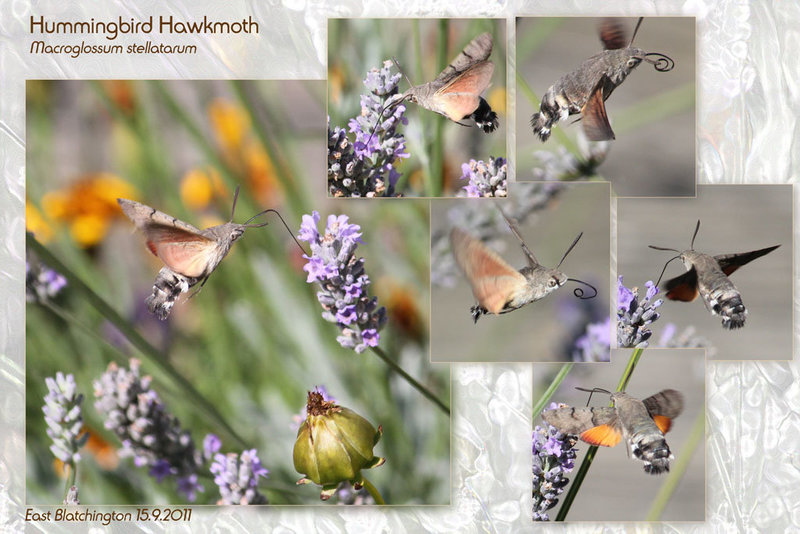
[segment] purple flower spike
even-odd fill
[[[407,124],[404,114],[406,108],[403,104],[388,106],[389,102],[398,99],[398,82],[402,76],[398,73],[392,74],[392,61],[385,61],[381,69],[371,69],[363,82],[368,92],[361,95],[361,114],[348,122],[349,132],[355,134],[355,140],[351,141],[346,131],[340,127],[328,128],[328,189],[331,196],[344,197],[401,196],[395,193],[394,187],[400,175],[396,170],[399,159],[408,157],[404,136],[396,131],[399,124]]]
[[[179,420],[171,415],[154,390],[150,389],[151,377],[141,377],[139,371],[140,362],[134,358],[129,361],[130,369],[120,368],[114,363],[109,364],[108,369],[98,380],[94,381],[95,407],[99,413],[105,417],[105,427],[115,433],[121,442],[120,457],[133,456],[136,467],[150,467],[149,473],[160,482],[167,477],[175,477],[178,490],[191,501],[195,499],[197,491],[202,491],[202,487],[197,484],[196,471],[202,463],[201,454],[197,451],[189,433],[182,429]]]
[[[465,196],[473,198],[478,197],[507,197],[508,193],[507,178],[507,160],[501,157],[496,158],[490,157],[488,162],[472,160],[468,163],[462,164],[462,180],[469,180],[469,184],[463,187],[465,193],[458,196]]]
[[[310,215],[304,215],[303,222],[298,238],[311,244],[311,256],[304,256],[308,261],[304,268],[309,274],[307,279],[308,283],[317,282],[321,290],[317,294],[318,300],[323,309],[322,318],[338,325],[342,334],[336,338],[343,347],[354,349],[357,353],[378,345],[379,331],[387,320],[386,309],[377,305],[377,299],[368,295],[370,281],[364,270],[364,259],[355,257],[355,252],[359,243],[363,243],[360,225],[350,223],[346,215],[332,215],[328,217],[324,236],[317,232],[316,224],[320,219],[319,213],[315,211]]]
[[[535,426],[533,437],[533,521],[549,521],[549,517],[546,512],[557,504],[559,495],[563,492],[568,480],[564,475],[573,470],[576,451],[574,447],[577,442],[577,437],[558,432],[553,426]],[[549,409],[559,408],[556,403],[551,403]]]
[[[88,433],[81,434],[83,423],[81,406],[84,396],[76,391],[77,387],[72,374],[65,375],[58,371],[55,378],[47,377],[45,381],[49,392],[44,398],[43,414],[48,428],[46,432],[53,442],[50,449],[54,456],[66,464],[76,464],[80,459],[79,449],[84,445],[89,437]]]
[[[258,491],[258,477],[267,477],[269,471],[263,467],[258,457],[256,449],[244,450],[240,455],[235,453],[221,454],[216,454],[209,470],[214,476],[214,482],[218,486],[221,498],[216,502],[220,505],[239,505],[268,504],[267,498]]]
[[[617,341],[620,348],[644,348],[648,346],[648,340],[653,333],[647,326],[656,321],[661,315],[655,310],[663,304],[663,300],[659,299],[651,302],[652,298],[658,293],[658,289],[650,280],[644,285],[647,289],[645,297],[640,303],[638,296],[638,288],[629,289],[622,284],[622,276],[618,277],[617,337]]]

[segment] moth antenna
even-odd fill
[[[584,300],[594,298],[598,295],[598,290],[592,285],[584,281],[577,279],[571,278],[567,278],[567,281],[572,281],[583,284],[587,286],[593,290],[595,293],[589,296],[584,296],[585,292],[581,287],[573,289],[573,295],[580,299]]]
[[[666,72],[670,71],[674,68],[675,64],[674,60],[670,57],[664,54],[660,53],[651,52],[644,55],[643,60],[653,65],[656,71],[662,72]],[[650,56],[654,56],[658,59],[651,59]]]
[[[695,231],[694,232],[693,237],[691,243],[690,250],[694,250],[694,242],[697,234],[699,230],[700,224],[700,220],[698,219]]]
[[[680,253],[679,255],[672,258],[666,262],[658,279],[655,285],[658,287],[667,267],[671,261],[680,258]],[[661,249],[664,250],[671,250],[669,249]],[[654,248],[656,247],[651,247]]]
[[[644,17],[639,17],[630,41],[628,47],[631,47],[641,25],[643,21]]]
[[[396,58],[393,55],[392,59],[394,63],[409,85],[410,87],[414,87],[413,83],[410,80],[404,72],[402,68]]]
[[[582,232],[578,234],[578,235],[570,246],[566,251],[563,256],[561,260],[556,267],[557,269],[561,265],[567,256],[576,245],[582,236],[583,232]]]
[[[306,251],[297,239],[290,228],[286,222],[277,210],[273,209],[267,209],[255,215],[248,220],[242,225],[248,228],[256,228],[266,226],[270,223],[266,222],[259,224],[248,224],[253,220],[260,216],[271,212],[277,215],[283,224],[287,231],[291,236],[297,245],[304,254],[308,254]]]
[[[588,407],[591,401],[591,398],[594,393],[604,393],[609,395],[613,394],[611,392],[602,388],[597,388],[597,387],[590,389],[578,387],[575,387],[576,390],[578,390],[591,393],[590,394],[586,404]]]
[[[228,222],[232,222],[234,217],[235,208],[237,203],[240,188],[238,185],[235,190],[233,203],[232,207],[230,221]]]

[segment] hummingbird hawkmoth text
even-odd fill
[[[146,298],[147,308],[161,320],[165,320],[178,297],[200,282],[201,288],[229,251],[233,243],[240,238],[246,229],[267,226],[267,222],[259,224],[249,224],[256,218],[269,212],[273,212],[280,216],[277,211],[270,209],[258,213],[242,224],[232,222],[239,191],[237,186],[234,198],[230,221],[226,223],[201,230],[189,224],[149,206],[130,200],[119,198],[117,200],[124,213],[145,236],[147,248],[165,264],[159,272],[154,283],[152,294]],[[292,233],[281,217],[288,231]]]
[[[590,407],[578,408],[566,406],[542,412],[543,419],[562,433],[576,435],[583,441],[592,445],[612,447],[619,443],[621,439],[625,439],[629,457],[632,455],[644,463],[644,471],[650,474],[660,474],[669,470],[669,461],[674,458],[663,435],[670,430],[672,420],[683,411],[683,396],[677,391],[669,388],[642,400],[637,399],[624,392],[611,393],[603,389],[589,390],[610,393],[613,407]]]
[[[530,122],[534,132],[544,143],[549,138],[552,126],[571,115],[581,114],[583,129],[588,139],[592,141],[610,140],[615,138],[607,117],[604,102],[611,94],[642,61],[653,64],[656,71],[665,72],[674,69],[674,61],[666,55],[658,53],[647,53],[642,49],[631,46],[641,23],[643,18],[639,19],[630,41],[626,41],[626,33],[622,20],[612,18],[604,20],[600,27],[599,35],[604,47],[603,51],[587,59],[575,70],[563,76],[545,92],[541,102],[539,112],[533,114]]]
[[[492,35],[486,32],[474,38],[444,70],[431,82],[415,86],[406,78],[411,87],[399,97],[389,103],[386,108],[391,108],[407,100],[446,117],[452,121],[465,126],[470,126],[460,121],[471,117],[477,126],[485,133],[493,132],[498,126],[499,122],[496,114],[485,99],[480,96],[489,86],[495,65],[488,59],[492,51]]]
[[[692,301],[700,294],[708,310],[714,315],[720,315],[722,319],[722,326],[727,329],[743,328],[747,312],[739,292],[728,277],[742,266],[776,249],[779,245],[749,252],[711,256],[694,250],[694,242],[700,226],[700,220],[698,220],[689,250],[680,251],[673,249],[649,245],[651,249],[678,252],[679,255],[669,260],[662,271],[663,275],[669,262],[679,258],[689,270],[682,275],[666,281],[661,287],[666,293],[668,299],[688,302]]]
[[[586,285],[594,290],[594,295],[584,297],[582,288],[576,288],[574,294],[580,298],[592,298],[597,295],[597,290],[591,285],[576,279],[569,278],[558,269],[568,254],[576,245],[582,234],[578,235],[563,256],[556,268],[549,269],[540,264],[525,244],[517,228],[505,214],[499,210],[512,232],[520,242],[523,251],[528,261],[528,266],[517,271],[477,239],[459,228],[453,228],[450,235],[451,245],[456,261],[468,280],[478,304],[471,308],[472,316],[475,324],[481,315],[489,313],[500,314],[513,311],[527,304],[541,299],[562,286],[568,281],[575,281]]]

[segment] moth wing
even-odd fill
[[[666,295],[667,299],[688,302],[693,301],[699,293],[698,289],[697,274],[696,270],[693,268],[683,274],[667,281],[662,284],[662,288],[666,291]]]
[[[165,213],[138,202],[126,199],[118,198],[117,201],[125,215],[132,221],[137,228],[144,231],[144,227],[153,224],[177,228],[193,234],[200,234],[201,230],[188,223],[182,221]]]
[[[622,433],[618,426],[618,419],[616,409],[612,407],[591,407],[581,408],[565,407],[552,410],[547,410],[542,413],[543,419],[563,433],[579,435],[582,440],[592,445],[615,446],[622,439]]]
[[[143,228],[147,241],[148,249],[155,255],[160,258],[165,265],[175,272],[189,278],[197,278],[207,274],[207,269],[213,258],[215,250],[218,246],[216,241],[201,235],[185,231],[180,228],[159,224],[149,224]]]
[[[744,253],[721,255],[715,256],[714,258],[718,263],[720,267],[726,275],[730,275],[742,266],[777,249],[780,245],[773,246],[758,250]]]
[[[474,38],[459,54],[435,79],[433,83],[437,85],[444,85],[448,83],[455,77],[467,70],[474,64],[486,61],[491,54],[493,43],[491,34],[487,32]]]
[[[670,430],[673,419],[682,413],[683,407],[683,397],[681,393],[672,389],[667,389],[647,398],[642,401],[648,411],[656,424],[662,433],[666,433]]]
[[[605,108],[604,100],[608,95],[604,95],[605,75],[596,86],[583,108],[581,109],[583,129],[588,139],[592,141],[602,141],[615,139],[615,136],[609,123]]]
[[[451,244],[455,258],[470,284],[474,295],[478,302],[491,313],[498,314],[509,300],[511,295],[520,284],[527,284],[526,277],[509,265],[495,253],[487,248],[483,243],[458,228],[454,228],[451,232]]]
[[[435,92],[434,99],[438,102],[439,112],[456,122],[470,115],[478,108],[480,101],[479,96],[489,85],[494,68],[493,62],[485,61],[470,68],[453,79]]]
[[[628,44],[625,26],[620,18],[604,18],[599,27],[599,35],[605,49],[608,50],[625,48]]]
[[[538,261],[535,257],[533,253],[529,250],[524,241],[515,223],[510,219],[506,215],[502,210],[498,208],[502,216],[506,222],[509,228],[514,235],[519,241],[530,266],[532,267],[536,267],[540,265]]]

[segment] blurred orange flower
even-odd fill
[[[189,208],[199,210],[206,208],[209,204],[214,196],[227,196],[227,190],[217,170],[210,166],[204,169],[198,168],[189,170],[183,177],[181,181],[180,192],[181,198],[184,204]]]
[[[69,225],[72,238],[82,247],[87,248],[98,244],[105,236],[112,219],[123,216],[117,202],[117,198],[136,198],[136,189],[111,173],[98,173],[85,176],[65,188],[47,193],[42,198],[42,209],[49,218]]]
[[[240,106],[220,98],[211,103],[208,111],[211,123],[217,137],[223,159],[234,171],[244,176],[255,199],[258,203],[266,205],[275,205],[279,182],[276,178],[273,162],[253,131],[249,113]]]
[[[507,99],[506,92],[505,88],[498,87],[493,89],[489,92],[487,100],[491,108],[500,114],[506,114],[506,105]]]
[[[105,470],[110,471],[114,470],[118,467],[119,461],[117,450],[113,445],[89,427],[84,425],[83,430],[89,434],[89,438],[81,451],[92,456],[100,467]],[[69,474],[69,467],[56,457],[53,462],[53,468],[58,477],[65,479]]]
[[[52,228],[44,218],[40,211],[26,198],[25,215],[26,213],[26,230],[33,233],[39,242],[46,243],[50,241],[53,236],[53,232]]]

